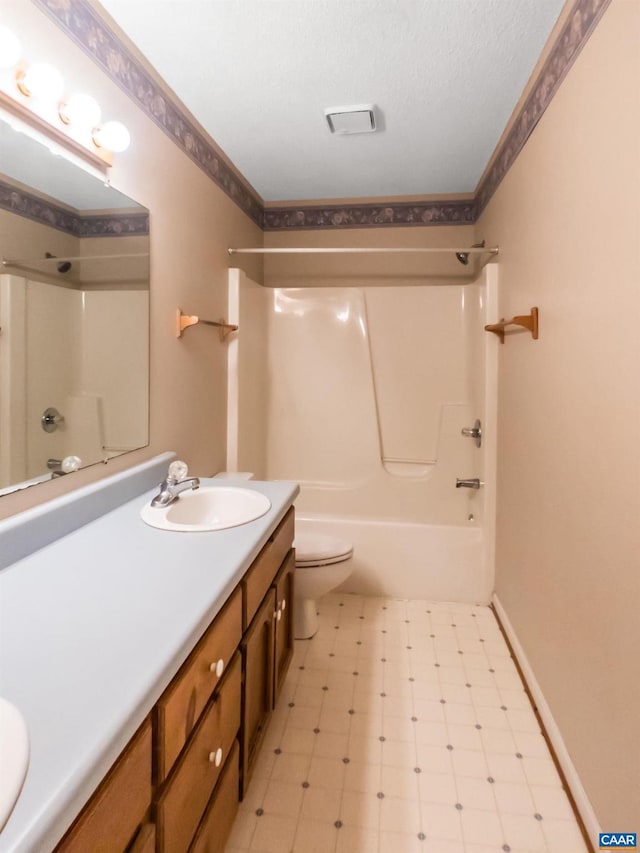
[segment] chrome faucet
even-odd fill
[[[78,470],[82,463],[82,460],[76,456],[70,455],[63,459],[51,458],[47,459],[47,468],[52,471],[52,478],[60,477]]]
[[[164,481],[160,484],[160,492],[151,500],[151,507],[162,508],[169,505],[178,498],[179,494],[188,489],[194,490],[199,488],[200,482],[199,477],[186,477],[188,470],[187,466],[184,462],[178,461],[173,461],[169,467],[167,475]]]
[[[456,478],[456,488],[469,488],[477,490],[479,489],[481,485],[485,485],[478,478],[466,479],[460,479]]]
[[[482,437],[482,425],[480,420],[476,419],[473,427],[466,427],[462,428],[461,433],[464,436],[473,438],[475,443],[476,447],[481,447]]]

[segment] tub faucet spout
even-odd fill
[[[460,479],[456,478],[456,488],[470,488],[475,490],[479,489],[481,485],[485,485],[478,478],[464,479]]]

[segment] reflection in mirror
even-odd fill
[[[0,495],[74,470],[76,456],[83,468],[148,444],[149,219],[147,210],[28,136],[13,129],[0,113],[0,402]]]

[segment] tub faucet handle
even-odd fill
[[[472,428],[466,427],[462,428],[461,434],[466,437],[470,437],[474,439],[477,448],[481,447],[482,433],[482,425],[480,420],[476,419]]]

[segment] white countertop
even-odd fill
[[[177,670],[252,562],[298,493],[297,483],[243,481],[237,485],[259,491],[270,499],[273,507],[265,516],[242,526],[209,533],[174,533],[149,527],[140,520],[140,509],[158,490],[151,489],[0,571],[0,694],[20,708],[28,726],[31,748],[30,767],[16,807],[0,836],[0,851],[40,853],[52,850],[164,690]],[[220,481],[203,480],[203,485],[219,485]]]

